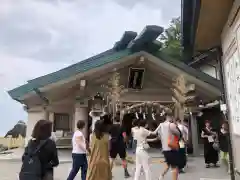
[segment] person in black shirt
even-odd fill
[[[110,133],[110,129],[111,129],[113,122],[112,124],[111,115],[110,114],[106,114],[103,116],[101,116],[100,120],[101,120],[104,126],[104,130],[106,133]]]
[[[135,114],[131,113],[126,113],[128,114],[124,114],[121,125],[122,125],[122,126],[125,130],[127,138],[126,141],[127,148],[131,147],[131,149],[133,144],[132,139],[131,131],[133,119],[135,118]]]
[[[229,152],[228,147],[229,131],[227,122],[224,122],[222,125],[222,126],[219,133],[219,141],[220,151],[220,155],[222,162],[226,167],[228,172],[229,172]]]
[[[120,124],[120,120],[117,118],[113,124],[110,129],[110,137],[111,135],[110,144],[110,151],[111,165],[111,169],[113,168],[113,164],[115,159],[116,159],[117,155],[119,155],[122,161],[122,166],[123,164],[125,178],[131,177],[130,176],[127,168],[126,153],[126,143],[125,145],[126,132],[122,127]]]

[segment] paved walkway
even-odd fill
[[[210,180],[214,179],[215,180],[225,180],[229,179],[229,178],[226,172],[223,168],[206,169],[204,166],[204,162],[202,158],[189,158],[188,168],[186,174],[181,174],[179,178],[179,180],[199,180],[202,178],[212,178],[208,180]],[[19,161],[14,161],[16,162],[10,161],[0,161],[0,168],[1,180],[16,180],[21,165]],[[56,168],[55,173],[55,180],[66,180],[66,178],[71,168],[71,163],[64,163],[59,165],[60,166]],[[158,158],[154,158],[151,165],[152,175],[152,180],[157,180],[159,174],[163,169],[163,164],[159,162],[162,159]],[[123,171],[121,167],[122,166],[115,166],[113,172],[113,176],[114,176],[113,180],[123,180]],[[129,170],[132,176],[134,175],[134,165],[129,165]],[[165,179],[166,180],[170,180],[171,175],[169,171]],[[76,179],[80,179],[80,173]],[[142,177],[141,180],[144,180],[144,177]],[[129,178],[129,180],[131,180],[134,178]]]
[[[24,150],[23,148],[19,148],[17,149],[10,150],[5,154],[0,154],[0,160],[5,161],[21,161],[22,153],[23,155]],[[72,161],[71,152],[71,150],[58,150],[58,152],[60,163],[68,163]],[[151,157],[156,158],[164,157],[163,156],[159,149],[151,149],[150,151]],[[130,150],[128,153],[128,156],[130,156],[134,158],[135,156]]]

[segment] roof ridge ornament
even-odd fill
[[[152,46],[154,50],[156,49],[158,50],[161,46],[161,44],[157,43],[157,39],[159,36],[159,35],[163,33],[164,29],[163,27],[154,25],[147,25],[141,32],[138,36],[137,33],[133,31],[125,31],[123,35],[120,40],[116,42],[113,49],[117,51],[123,50],[127,48],[128,48],[135,52],[135,51],[139,51],[147,49],[152,49]]]
[[[117,41],[114,46],[114,48],[116,51],[120,51],[121,50],[126,49],[130,42],[134,40],[137,36],[137,32],[131,31],[125,31],[123,35],[120,40],[121,41]]]
[[[134,52],[140,51],[143,50],[149,50],[151,46],[156,45],[158,45],[155,42],[159,35],[163,33],[164,29],[163,27],[154,25],[147,25],[140,34],[136,37],[133,42],[129,44],[128,48],[129,48]],[[160,49],[160,46],[159,47]]]

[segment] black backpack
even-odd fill
[[[27,155],[24,156],[22,165],[21,170],[19,174],[19,180],[42,180],[42,173],[43,175],[42,169],[42,165],[38,155],[39,150],[40,150],[47,141],[48,140],[45,140],[41,142],[40,143],[34,150],[31,148],[30,147],[31,141],[29,142],[27,150]]]

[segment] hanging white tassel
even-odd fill
[[[145,121],[146,117],[146,114],[144,112],[143,114],[143,118]]]
[[[138,120],[139,118],[137,111],[136,113],[135,111],[135,115]]]
[[[131,112],[131,110],[129,106],[127,106],[127,113],[130,114]]]
[[[163,115],[165,115],[165,111],[163,110],[162,114],[163,112]]]
[[[155,120],[156,120],[155,115],[155,113],[152,113],[152,119]]]
[[[165,115],[165,111],[163,110],[160,114],[160,116],[164,116]]]

